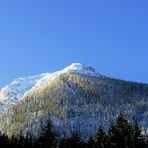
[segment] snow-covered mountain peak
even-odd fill
[[[77,73],[86,75],[90,76],[94,76],[101,77],[99,76],[104,77],[105,77],[105,76],[95,71],[95,69],[84,64],[78,63],[72,63],[71,65],[65,68],[64,68],[62,72]]]
[[[72,63],[72,64],[64,69],[65,73],[67,71],[74,71],[87,72],[95,72],[95,69],[91,67],[89,67],[83,64],[77,63]]]
[[[42,88],[43,85],[53,80],[59,76],[60,75],[64,73],[74,73],[81,74],[89,76],[104,77],[104,76],[96,72],[94,68],[87,66],[83,64],[78,63],[74,63],[69,66],[65,68],[62,70],[52,73],[41,73],[43,74],[28,77],[20,78],[16,79],[11,83],[0,90],[0,112],[4,111],[6,109],[12,104],[14,104],[24,96],[25,94],[34,89],[38,89]]]

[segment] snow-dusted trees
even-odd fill
[[[36,139],[32,139],[31,135],[29,136],[24,137],[21,131],[20,133],[21,134],[17,137],[12,136],[10,140],[7,136],[3,135],[0,136],[0,147],[9,148],[61,148],[147,148],[148,146],[148,142],[146,138],[145,138],[141,135],[141,131],[137,123],[135,121],[135,124],[132,120],[130,123],[122,113],[119,113],[119,114],[115,121],[111,123],[108,131],[105,131],[103,127],[99,125],[96,135],[90,137],[88,141],[86,141],[82,140],[81,133],[79,132],[73,132],[68,138],[62,139],[57,138],[54,131],[51,120],[47,120],[46,127],[42,130],[42,134]]]

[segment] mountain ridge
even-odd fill
[[[41,129],[45,126],[45,123],[49,116],[54,124],[55,130],[58,134],[59,137],[66,137],[77,129],[82,133],[82,138],[87,140],[90,135],[94,135],[100,123],[107,129],[110,120],[114,119],[118,113],[118,112],[123,111],[130,118],[137,118],[142,127],[144,132],[146,133],[148,129],[147,124],[148,126],[148,85],[144,84],[115,79],[97,73],[94,69],[87,66],[80,64],[76,63],[71,65],[63,70],[52,74],[46,73],[41,80],[41,83],[38,83],[37,87],[34,86],[17,101],[13,104],[9,106],[6,110],[2,111],[0,115],[0,131],[10,136],[13,134],[18,135],[20,130],[25,134],[30,133],[34,136],[32,137],[37,137],[41,133]]]
[[[6,109],[12,104],[13,104],[17,101],[19,101],[19,97],[20,98],[26,93],[35,87],[40,87],[38,86],[42,85],[47,82],[59,75],[63,73],[71,72],[72,73],[77,73],[94,76],[104,76],[100,74],[96,72],[95,73],[95,69],[91,67],[89,67],[83,64],[77,63],[72,63],[71,65],[67,67],[62,70],[52,73],[43,73],[39,75],[32,76],[20,78],[18,78],[13,81],[8,85],[1,89],[0,94],[0,100],[1,104],[4,104],[3,106],[1,105],[0,112],[4,111]],[[17,89],[18,91],[15,90]]]

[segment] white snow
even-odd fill
[[[1,89],[0,94],[0,112],[4,111],[5,110],[10,106],[13,104],[14,104],[21,99],[21,97],[30,91],[31,91],[34,89],[42,87],[42,86],[48,82],[52,81],[53,80],[61,74],[64,73],[77,73],[92,76],[102,76],[103,78],[103,75],[98,74],[100,73],[95,72],[95,69],[92,68],[82,64],[78,63],[74,63],[64,69],[60,71],[58,71],[54,73],[44,73],[39,75],[28,77],[23,78],[19,78],[15,80],[10,84]]]
[[[95,71],[95,69],[91,67],[87,66],[83,64],[78,63],[74,63],[64,69],[63,72],[69,72],[78,73],[91,76],[104,76]]]
[[[40,74],[42,75],[39,75],[28,77],[15,79],[12,83],[8,85],[1,89],[0,94],[0,104],[1,102],[0,108],[0,112],[5,110],[7,108],[12,104],[13,104],[17,101],[23,96],[25,92],[31,89],[39,80],[43,78],[45,74]]]

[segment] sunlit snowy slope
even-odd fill
[[[58,76],[63,73],[66,73],[71,72],[76,73],[93,76],[104,76],[94,71],[96,70],[92,68],[82,64],[78,63],[74,63],[62,70],[54,73],[44,73],[39,75],[27,77],[21,78],[19,78],[15,80],[10,84],[1,89],[0,94],[0,112],[5,111],[11,104],[15,104],[16,102],[20,100],[23,95],[32,89],[36,89],[36,88],[41,86],[47,82],[52,80],[56,78]]]
[[[83,139],[88,139],[90,135],[95,135],[100,124],[107,129],[109,124],[111,120],[115,119],[116,115],[121,111],[130,119],[136,119],[140,124],[143,130],[143,133],[148,133],[148,85],[139,83],[131,82],[120,80],[105,76],[101,74],[96,72],[94,68],[78,63],[74,63],[62,70],[54,73],[45,73],[40,75],[29,77],[16,79],[9,85],[3,88],[0,92],[0,131],[10,136],[15,135],[15,136],[19,135],[20,131],[25,135],[31,134],[34,138],[41,134],[42,129],[46,126],[46,121],[50,118],[54,124],[54,128],[59,137],[66,137],[75,131],[79,131]]]

